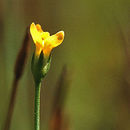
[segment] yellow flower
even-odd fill
[[[35,52],[36,56],[39,56],[42,50],[43,52],[45,57],[48,57],[49,56],[51,51],[52,51],[52,49],[56,47],[62,43],[64,38],[64,31],[60,31],[55,34],[50,36],[50,33],[48,32],[44,32],[39,24],[36,24],[36,26],[33,22],[30,26],[30,32],[33,40],[36,46],[36,50]]]

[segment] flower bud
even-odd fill
[[[49,58],[45,58],[43,54],[43,52],[41,52],[39,57],[37,57],[34,53],[32,59],[31,68],[35,82],[36,83],[42,82],[41,81],[45,76],[48,72],[50,68],[51,60],[51,56],[50,54]]]

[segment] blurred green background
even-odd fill
[[[2,129],[6,114],[10,97],[11,88],[14,72],[13,74],[15,60],[22,43],[25,33],[26,27],[30,25],[33,22],[41,24],[43,28],[43,30],[48,31],[53,34],[61,30],[65,30],[65,38],[63,44],[53,50],[53,57],[50,71],[49,72],[44,81],[41,94],[41,130],[47,130],[49,119],[49,114],[54,87],[62,70],[63,65],[66,64],[68,67],[71,79],[71,83],[66,102],[65,112],[69,118],[70,130],[130,130],[130,49],[130,0],[49,0],[0,0],[0,129]],[[11,130],[33,130],[33,110],[34,88],[34,84],[30,66],[32,54],[34,50],[34,45],[31,38],[31,47],[25,71],[19,85],[16,104],[15,107],[11,126]]]

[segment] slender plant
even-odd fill
[[[35,96],[34,119],[34,124],[35,130],[40,130],[40,96],[41,82],[45,76],[47,74],[50,67],[51,61],[51,53],[52,49],[56,47],[62,43],[64,38],[64,33],[65,32],[61,31],[55,34],[50,36],[50,33],[48,32],[44,32],[39,24],[36,24],[36,26],[33,22],[30,26],[30,31],[31,35],[36,47],[35,50],[34,55],[33,53],[32,59],[31,68],[34,79],[35,85]]]

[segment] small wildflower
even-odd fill
[[[44,55],[45,58],[49,57],[50,53],[51,53],[52,49],[58,46],[63,42],[64,36],[64,31],[60,31],[55,34],[50,36],[50,33],[48,32],[44,32],[39,24],[36,24],[36,26],[33,22],[30,27],[30,32],[33,40],[36,46],[36,48],[35,52],[36,56],[39,56],[42,51],[43,51]]]
[[[56,47],[62,43],[64,38],[64,31],[60,31],[53,35],[49,35],[51,34],[48,32],[44,32],[41,27],[41,25],[37,24],[35,26],[35,23],[32,23],[30,26],[30,31],[31,35],[36,47],[35,52],[32,58],[32,62],[31,67],[34,78],[36,82],[40,82],[47,73],[49,70],[51,62],[51,57],[50,52],[51,54],[52,49]]]
[[[52,57],[50,53],[51,53],[52,49],[56,47],[62,43],[64,38],[64,31],[57,32],[56,34],[50,36],[50,33],[48,32],[44,32],[39,24],[36,24],[36,26],[33,22],[30,26],[30,31],[31,35],[36,47],[35,51],[32,57],[31,68],[34,79],[35,85],[35,101],[34,120],[35,130],[40,130],[40,96],[41,82],[44,77],[45,77],[48,72],[50,68],[51,62],[51,57]]]

